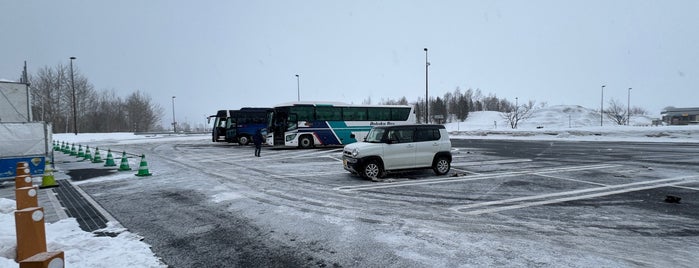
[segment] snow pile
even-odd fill
[[[114,133],[80,133],[76,135],[71,133],[61,134],[53,134],[53,138],[55,141],[71,143],[89,143],[98,142],[111,145],[126,144],[152,143],[155,142],[170,142],[174,139],[179,140],[196,140],[201,139],[204,137],[210,137],[211,134],[189,134],[185,135],[179,134],[136,134],[129,132],[118,132]]]
[[[594,110],[574,105],[560,105],[535,110],[529,119],[520,121],[517,129],[512,129],[499,112],[486,111],[482,112],[471,112],[465,122],[456,122],[445,124],[452,138],[514,139],[555,140],[578,140],[656,142],[699,142],[699,126],[695,125],[689,126],[652,126],[653,118],[646,116],[631,116],[629,126],[618,125],[605,117],[602,121],[604,126],[600,126],[600,114]]]
[[[124,230],[111,227],[113,224],[108,223],[108,227],[101,231],[113,233],[120,233],[115,237],[97,237],[93,234],[81,230],[75,218],[69,218],[53,223],[46,223],[46,232],[47,251],[64,251],[65,257],[65,267],[165,267],[153,253],[148,245],[140,241],[143,238]],[[0,248],[0,268],[20,267],[14,260],[16,256],[16,233],[14,216],[15,200],[0,198]]]

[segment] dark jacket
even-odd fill
[[[261,146],[262,142],[263,142],[264,138],[262,135],[260,130],[258,130],[253,136],[253,141],[256,147],[257,146]]]

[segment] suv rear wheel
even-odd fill
[[[383,172],[381,166],[377,160],[372,160],[368,162],[367,162],[362,169],[361,174],[363,177],[368,178],[374,179],[375,178],[379,178],[383,176]]]
[[[438,175],[443,175],[448,173],[450,169],[450,162],[448,158],[443,156],[439,156],[441,157],[437,157],[433,164],[433,168],[434,172]]]

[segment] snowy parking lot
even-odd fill
[[[207,136],[191,137],[155,137],[138,140],[113,141],[95,140],[87,144],[146,155],[152,177],[136,177],[126,172],[74,182],[131,232],[141,235],[158,257],[173,267],[288,266],[383,267],[526,266],[626,267],[631,266],[691,266],[699,260],[699,212],[696,201],[699,197],[699,145],[692,143],[603,142],[585,141],[533,141],[452,139],[454,160],[448,176],[436,176],[429,170],[394,173],[377,182],[350,175],[341,166],[341,148],[321,148],[309,150],[283,150],[263,148],[262,157],[253,157],[253,147],[211,142]],[[57,158],[58,165],[71,169],[103,169],[62,155]],[[665,202],[667,196],[681,197],[680,203]],[[138,166],[138,158],[131,158],[132,166]]]

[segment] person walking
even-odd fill
[[[253,136],[253,140],[255,148],[255,152],[254,152],[256,157],[260,157],[261,148],[262,142],[264,138],[263,137],[260,129],[259,128]]]

